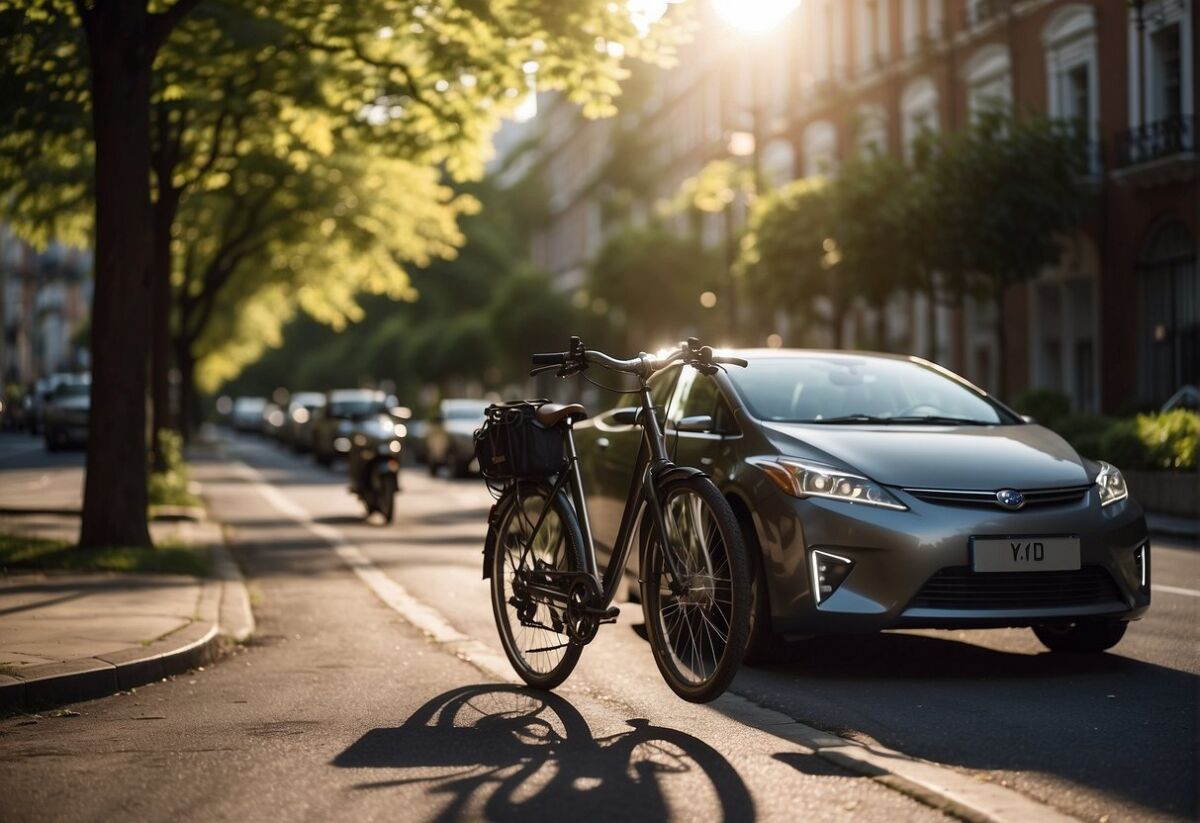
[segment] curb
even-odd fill
[[[197,607],[198,619],[168,635],[143,647],[129,648],[99,656],[29,667],[16,676],[0,676],[0,712],[17,712],[95,699],[140,686],[214,662],[218,656],[223,636],[242,643],[254,630],[254,622],[244,581],[225,545],[212,545],[216,576],[205,580]]]

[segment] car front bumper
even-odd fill
[[[775,631],[787,635],[875,631],[890,628],[985,628],[1092,619],[1137,619],[1150,604],[1150,551],[1143,509],[1131,498],[1102,509],[1094,488],[1080,502],[1009,512],[996,507],[966,507],[932,504],[897,490],[890,490],[908,507],[905,511],[812,498],[793,499],[767,484],[755,490],[756,524],[762,544]],[[1081,566],[1079,572],[972,572],[971,538],[1053,537],[1078,536]],[[813,550],[852,560],[854,565],[838,587],[818,604],[813,597]]]

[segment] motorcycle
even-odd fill
[[[351,437],[351,446],[348,456],[348,476],[350,489],[364,504],[368,516],[378,512],[386,523],[390,523],[394,515],[394,497],[400,489],[399,478],[402,439],[405,433],[404,427],[387,414],[380,414],[358,422]]]

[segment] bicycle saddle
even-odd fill
[[[584,407],[578,403],[565,404],[547,403],[540,406],[535,413],[536,420],[544,427],[549,428],[556,426],[566,419],[579,420],[586,419],[588,415]]]

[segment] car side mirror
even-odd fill
[[[631,426],[637,425],[640,409],[636,407],[624,407],[612,412],[611,417],[612,422],[617,425]]]
[[[1037,422],[1036,418],[1031,415],[1026,415],[1022,414],[1020,416],[1023,422],[1027,424],[1036,424]]]
[[[675,429],[679,432],[710,433],[714,432],[714,418],[710,415],[695,415],[682,418],[675,425]]]

